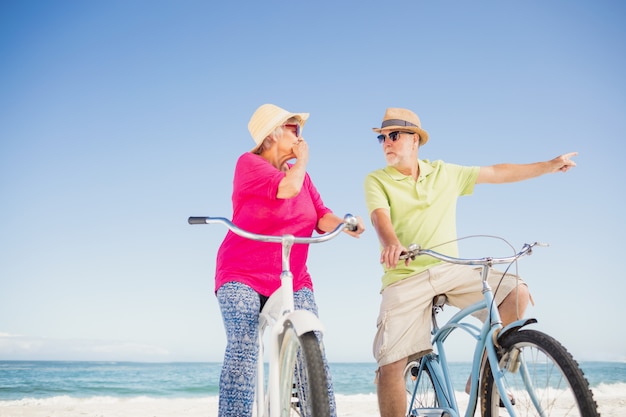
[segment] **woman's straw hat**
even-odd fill
[[[420,138],[420,145],[424,145],[428,140],[428,133],[421,128],[421,123],[419,117],[413,112],[411,110],[399,108],[387,108],[380,128],[373,128],[374,132],[380,133],[383,129],[387,130],[391,129],[393,130],[408,131],[418,133]]]
[[[270,135],[276,128],[282,125],[288,120],[292,118],[297,118],[302,129],[310,113],[292,113],[277,106],[272,104],[263,104],[253,114],[248,124],[248,129],[255,143],[255,147],[250,152],[256,151],[266,137]]]

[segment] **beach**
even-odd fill
[[[65,396],[40,399],[26,399],[10,401],[0,401],[0,417],[177,417],[181,416],[190,417],[217,417],[217,397],[187,398],[181,399],[138,397],[130,398],[96,397],[79,399]],[[599,385],[594,390],[594,395],[599,406],[599,411],[603,417],[622,417],[626,409],[626,384]],[[379,413],[375,394],[339,395],[337,397],[337,408],[339,417],[377,417]],[[459,399],[460,405],[464,405],[467,398],[460,394]]]
[[[220,363],[143,363],[121,362],[21,361],[0,361],[0,417],[217,417]],[[379,415],[375,387],[372,376],[375,366],[371,363],[331,363],[337,407],[339,417],[375,417]],[[622,417],[626,410],[626,362],[583,362],[582,366],[588,379],[602,417]],[[465,408],[469,396],[461,391],[469,372],[470,363],[452,363],[451,369],[457,391],[456,397],[460,407]]]

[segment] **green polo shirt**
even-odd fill
[[[410,176],[405,176],[391,166],[372,172],[366,176],[364,184],[366,206],[370,215],[377,208],[389,209],[394,231],[405,248],[414,243],[426,248],[433,248],[437,246],[436,250],[451,256],[458,256],[458,246],[456,242],[456,204],[459,196],[471,194],[481,167],[468,167],[436,161],[419,160],[419,177],[417,182]],[[421,272],[436,264],[442,262],[428,256],[420,256],[406,266],[400,261],[395,269],[388,269],[383,266],[382,288],[403,279]]]

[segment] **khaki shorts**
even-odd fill
[[[435,295],[444,294],[448,297],[447,304],[461,309],[483,299],[482,290],[481,267],[468,266],[443,263],[434,266],[423,272],[390,285],[383,290],[379,315],[377,321],[377,332],[373,345],[374,356],[379,366],[390,364],[404,358],[415,358],[432,351],[431,336],[431,322],[432,302]],[[516,275],[503,273],[492,269],[487,280],[494,293],[495,302],[499,305],[518,284],[526,285],[523,280]],[[486,320],[487,310],[483,309],[473,314],[482,321]]]

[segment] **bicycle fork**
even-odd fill
[[[519,373],[528,393],[530,394],[531,400],[537,408],[537,410],[541,410],[540,402],[535,394],[534,388],[522,355],[519,349],[515,348],[507,352],[506,362],[501,365],[496,351],[499,346],[498,341],[504,334],[514,331],[517,331],[528,324],[536,322],[536,319],[522,319],[510,324],[501,331],[497,328],[491,328],[489,335],[495,343],[488,343],[485,347],[494,381],[500,394],[500,400],[511,416],[516,416],[515,410],[507,392],[507,388],[505,384],[505,375]]]
[[[262,410],[268,410],[270,417],[281,416],[282,407],[287,405],[280,403],[280,386],[287,380],[291,380],[290,375],[283,375],[282,372],[292,372],[292,369],[281,369],[282,360],[297,353],[293,346],[295,337],[301,336],[305,333],[313,331],[323,333],[324,327],[318,317],[309,310],[295,310],[293,298],[293,275],[290,271],[289,258],[290,250],[293,244],[293,236],[287,236],[282,242],[282,259],[283,271],[281,275],[281,286],[277,293],[273,294],[267,302],[262,312],[262,316],[273,321],[271,328],[270,340],[268,386],[268,394],[263,409],[259,408],[260,416],[268,415]],[[257,390],[258,394],[257,405],[264,399],[263,391],[263,361],[259,361],[257,372]],[[262,355],[262,331],[268,321],[264,321],[259,330],[259,355]],[[282,310],[277,312],[279,304]],[[281,300],[278,304],[274,300]]]

